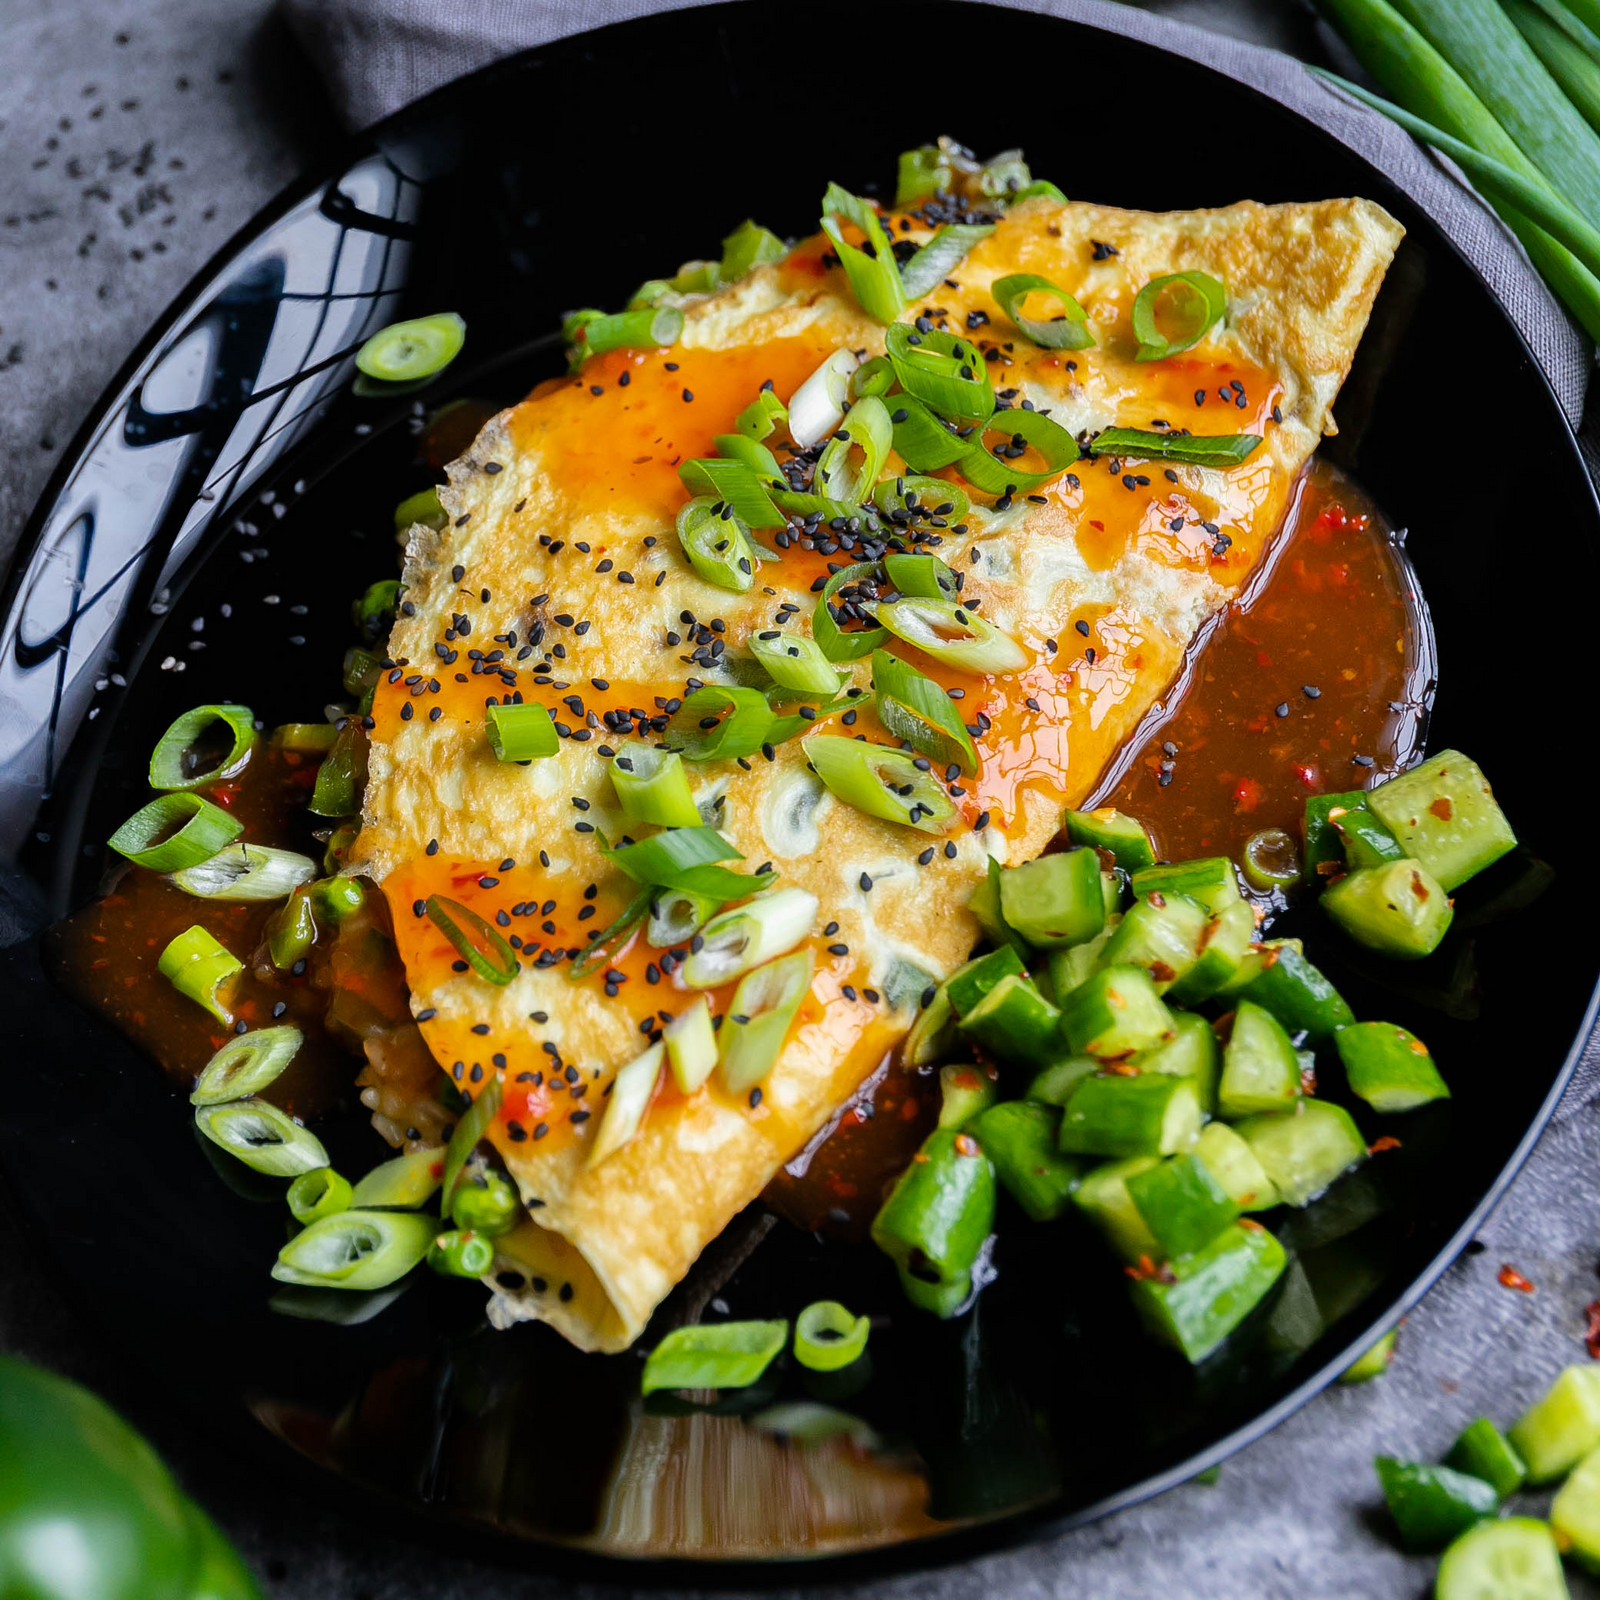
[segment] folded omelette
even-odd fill
[[[753,583],[740,594],[701,579],[676,536],[684,462],[709,457],[762,389],[785,402],[837,351],[863,361],[884,353],[886,329],[857,303],[833,241],[821,234],[716,293],[681,295],[682,332],[665,348],[607,350],[495,417],[447,474],[444,529],[411,529],[389,670],[378,688],[357,865],[384,888],[423,1037],[467,1099],[497,1080],[502,1102],[486,1133],[518,1185],[531,1220],[500,1241],[491,1317],[544,1319],[582,1349],[623,1350],[705,1247],[897,1046],[928,990],[966,960],[980,933],[967,901],[989,866],[1035,857],[1176,678],[1190,644],[1260,562],[1321,435],[1402,230],[1379,206],[1359,199],[1154,215],[1040,197],[1016,203],[901,320],[957,334],[979,353],[1002,408],[1042,410],[1088,447],[1105,427],[1261,436],[1246,459],[1215,467],[1088,454],[1031,493],[981,494],[917,545],[962,574],[962,601],[1019,645],[1027,663],[1000,675],[962,671],[896,648],[949,692],[977,748],[976,773],[936,770],[953,815],[917,828],[860,811],[821,783],[798,736],[746,757],[687,763],[698,812],[745,860],[729,863],[815,897],[814,976],[774,1063],[756,1089],[732,1091],[717,1073],[689,1094],[661,1071],[633,1137],[601,1162],[590,1159],[616,1074],[692,1002],[683,947],[655,949],[637,924],[592,960],[575,957],[638,893],[606,850],[649,832],[622,817],[610,772],[619,752],[653,742],[694,687],[740,682],[752,633],[809,634],[821,586],[839,568],[883,553],[870,531],[834,521],[755,535]],[[1192,270],[1226,286],[1226,313],[1195,346],[1161,360],[1135,360],[1133,299],[1150,279]],[[1034,273],[1081,303],[1095,343],[1082,349],[1041,348],[1008,317],[991,292],[998,278]],[[422,908],[443,896],[497,928],[517,953],[510,982],[487,983]],[[486,724],[492,702],[547,705],[560,740],[554,756],[498,760]],[[868,661],[845,662],[861,705],[818,715],[818,730],[897,745],[873,717]],[[922,244],[934,231],[917,215],[885,217],[894,239]],[[732,984],[708,991],[714,1015],[727,1012]]]

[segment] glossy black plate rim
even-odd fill
[[[759,1561],[629,1556],[521,1540],[495,1529],[436,1519],[428,1524],[428,1539],[503,1565],[523,1564],[533,1551],[551,1571],[656,1584],[692,1582],[705,1587],[790,1584],[798,1573],[826,1582],[936,1567],[1067,1532],[1175,1488],[1268,1433],[1319,1393],[1429,1292],[1496,1208],[1552,1121],[1600,1013],[1600,977],[1597,973],[1579,1028],[1548,1091],[1508,1160],[1464,1221],[1419,1274],[1336,1353],[1285,1395],[1202,1451],[1121,1491],[1063,1513],[1048,1506],[1017,1510],[980,1523],[872,1549],[810,1557],[788,1553]],[[515,77],[529,59],[578,37],[603,50],[606,36],[652,22],[660,13],[617,22],[513,54],[443,85],[343,142],[335,157],[285,187],[226,240],[191,277],[121,364],[61,455],[19,536],[0,590],[0,615],[9,615],[17,600],[17,586],[55,505],[87,450],[143,365],[184,320],[206,288],[266,230],[339,176],[376,144],[435,111],[467,85],[492,92],[498,77]],[[1521,331],[1460,247],[1429,218],[1430,245],[1454,256],[1467,268],[1515,339],[1549,398],[1562,443],[1582,468],[1581,451],[1547,374]],[[1233,90],[1293,118],[1306,136],[1369,168],[1364,158],[1319,126],[1252,85],[1182,56],[1187,67],[1221,79]],[[1056,17],[1021,6],[962,0],[962,7],[1000,24],[1015,10],[1064,28],[1116,32],[1107,24]],[[328,1475],[263,1429],[258,1442],[290,1478],[325,1483]],[[725,0],[672,11],[687,23],[723,12],[757,10],[762,0]],[[377,1491],[339,1477],[347,1501],[393,1505]],[[1119,44],[1157,60],[1174,54],[1155,43],[1118,34]],[[1591,504],[1600,513],[1594,482],[1583,470]],[[1379,169],[1370,168],[1384,188],[1394,185]]]

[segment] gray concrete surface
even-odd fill
[[[0,266],[0,561],[56,460],[129,348],[200,264],[338,135],[312,79],[260,0],[5,0],[0,18]],[[1461,1259],[1404,1327],[1398,1363],[1380,1383],[1329,1392],[1226,1465],[1216,1487],[1187,1486],[1091,1529],[974,1564],[852,1591],[884,1600],[959,1600],[999,1594],[1047,1600],[1136,1600],[1157,1595],[1192,1600],[1384,1600],[1427,1593],[1433,1563],[1397,1554],[1375,1509],[1374,1452],[1437,1454],[1474,1414],[1511,1419],[1563,1363],[1583,1357],[1584,1306],[1600,1293],[1595,1270],[1600,1228],[1600,1116],[1592,1107],[1550,1133],[1482,1236],[1484,1251]],[[415,1543],[403,1527],[365,1526],[332,1515],[150,1412],[118,1357],[114,1313],[96,1330],[79,1325],[59,1300],[0,1194],[0,1346],[66,1371],[98,1388],[138,1420],[255,1563],[271,1595],[316,1600],[556,1594],[568,1589],[525,1569],[491,1565]],[[1284,0],[1167,0],[1158,9],[1297,51],[1313,47],[1310,23]],[[1531,1296],[1496,1284],[1500,1264],[1511,1261],[1538,1286]]]

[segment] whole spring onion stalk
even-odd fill
[[[685,982],[694,988],[708,988],[732,980],[787,952],[809,935],[816,918],[818,898],[806,891],[791,887],[760,895],[740,907],[712,918],[700,932],[701,948],[692,951],[682,969]]]
[[[1504,10],[1538,58],[1591,126],[1600,130],[1600,39],[1554,0],[1546,0],[1544,5],[1531,4],[1526,0],[1501,0]]]

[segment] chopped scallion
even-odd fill
[[[768,1075],[782,1051],[791,1026],[812,985],[816,963],[812,951],[805,948],[766,963],[746,973],[737,985],[720,1033],[718,1071],[724,1087],[731,1095],[745,1095]]]
[[[554,756],[560,751],[560,741],[549,708],[539,703],[496,704],[486,708],[486,732],[496,758],[503,762],[522,762]]]
[[[732,760],[754,754],[768,738],[773,713],[762,692],[753,688],[705,685],[685,697],[661,734],[662,743],[693,761]]]
[[[497,986],[509,984],[520,969],[512,948],[497,930],[469,908],[450,898],[435,895],[428,897],[424,904],[426,915],[440,930],[450,944],[479,977]]]
[[[867,314],[886,324],[893,324],[906,303],[897,262],[876,210],[870,204],[831,182],[823,197],[821,225],[837,252],[855,297]],[[846,241],[839,221],[841,217],[865,235],[861,246]]]
[[[680,1327],[669,1332],[648,1356],[641,1378],[641,1392],[647,1395],[661,1389],[725,1389],[746,1387],[754,1383],[786,1345],[789,1325],[786,1320],[759,1322],[731,1322]]]
[[[772,390],[761,390],[754,401],[741,411],[734,424],[738,432],[752,439],[763,440],[770,436],[776,428],[788,425],[788,409]]]
[[[300,1174],[290,1185],[286,1197],[290,1211],[297,1222],[307,1225],[350,1208],[353,1193],[351,1183],[330,1166],[321,1166]]]
[[[571,370],[576,371],[592,356],[620,348],[651,349],[672,345],[682,334],[683,312],[675,307],[658,305],[609,314],[587,309],[569,314],[563,321],[563,337],[570,346],[569,363]]]
[[[1140,344],[1135,359],[1142,361],[1161,359],[1194,347],[1226,312],[1227,296],[1225,286],[1216,278],[1199,270],[1161,276],[1146,283],[1136,296],[1132,312],[1132,329]]]
[[[991,289],[994,300],[1006,316],[1037,346],[1055,349],[1079,349],[1093,346],[1096,342],[1084,309],[1075,297],[1046,278],[1033,274],[1011,274],[996,280]],[[1060,308],[1058,314],[1048,319],[1027,317],[1022,309],[1031,296],[1052,298]]]
[[[996,413],[987,423],[983,437],[974,436],[956,466],[971,485],[985,493],[1029,493],[1059,476],[1079,458],[1076,441],[1066,429],[1041,412],[1018,408]],[[1031,450],[1044,464],[1037,468],[1019,466]],[[1004,443],[991,448],[988,433],[1004,433]]]
[[[898,321],[885,332],[886,354],[904,391],[944,418],[966,422],[984,423],[995,410],[995,396],[981,352],[972,340],[932,327],[921,331]]]
[[[878,717],[892,737],[908,742],[917,752],[942,768],[953,764],[969,774],[977,771],[977,755],[969,734],[944,688],[887,651],[877,650],[871,659]]]
[[[882,562],[890,584],[901,596],[942,600],[956,600],[961,588],[951,568],[936,556],[924,553],[890,552]],[[937,483],[943,480],[926,480]]]
[[[425,1258],[440,1225],[437,1218],[417,1213],[347,1209],[316,1220],[282,1247],[271,1275],[279,1281],[306,1286],[361,1291],[383,1288],[407,1274]]]
[[[659,1081],[665,1052],[663,1044],[658,1042],[649,1046],[645,1051],[617,1071],[606,1099],[603,1117],[588,1157],[588,1166],[599,1166],[634,1138],[642,1126]]]
[[[801,1365],[818,1372],[838,1371],[860,1358],[866,1347],[871,1327],[870,1317],[855,1315],[837,1301],[820,1301],[807,1305],[796,1320],[794,1338],[794,1353]]]
[[[466,330],[465,321],[457,313],[441,313],[391,324],[375,333],[362,346],[354,359],[358,370],[367,377],[383,383],[407,383],[433,377],[451,363],[463,347]]]
[[[699,826],[701,821],[679,754],[632,741],[620,748],[610,767],[612,780],[623,815],[630,821],[666,827]]]
[[[202,705],[180,716],[163,735],[152,754],[149,765],[149,784],[154,790],[183,791],[205,787],[237,775],[243,769],[256,742],[253,714],[247,706],[231,704]],[[194,748],[202,735],[218,723],[225,725],[231,736],[226,754],[197,770],[199,759]]]
[[[774,505],[760,474],[744,459],[731,459],[724,457],[685,460],[678,468],[679,479],[692,496],[698,496],[719,507],[727,507],[745,528],[783,528],[787,519]],[[757,451],[765,448],[755,444]]]
[[[210,859],[240,835],[244,826],[228,812],[192,792],[181,791],[162,795],[144,806],[117,829],[108,842],[111,847],[141,867],[158,872],[170,873],[190,868]]]
[[[291,1025],[279,1025],[253,1031],[229,1040],[213,1056],[197,1077],[190,1099],[196,1106],[219,1104],[256,1095],[279,1077],[296,1055],[305,1040],[301,1030]]]
[[[858,505],[870,495],[885,464],[892,444],[893,429],[885,403],[874,395],[858,399],[841,427],[827,444],[818,460],[814,480],[816,491],[833,500]]]
[[[994,224],[957,224],[941,228],[899,269],[904,293],[911,300],[921,299],[941,284],[960,264],[975,245],[994,231]]]
[[[503,1101],[503,1086],[499,1075],[491,1075],[486,1079],[457,1123],[445,1151],[440,1175],[441,1213],[448,1214],[450,1203],[463,1168],[499,1114]]]
[[[779,687],[809,694],[831,696],[837,694],[841,681],[839,672],[814,640],[803,635],[775,630],[763,630],[751,635],[747,642],[752,654]]]
[[[328,1165],[327,1153],[318,1137],[271,1103],[253,1098],[197,1107],[195,1115],[196,1128],[207,1138],[256,1171],[272,1176],[290,1177]]]
[[[842,630],[834,614],[834,598],[847,588],[856,590],[861,599],[853,595],[843,595],[839,604],[860,605],[863,610],[877,594],[880,570],[877,563],[854,563],[831,576],[821,592],[812,619],[812,636],[829,661],[840,662],[862,659],[885,642],[887,636],[883,628],[875,626],[848,632]]]
[[[704,995],[697,995],[685,1009],[664,1026],[663,1039],[670,1068],[679,1089],[685,1094],[692,1094],[705,1082],[717,1065],[719,1051],[716,1032],[713,1027],[708,1000]]]
[[[753,585],[756,558],[749,540],[747,527],[727,503],[705,495],[690,499],[677,514],[676,526],[680,544],[699,577],[719,588],[742,593]],[[723,466],[749,473],[740,463],[725,462]]]
[[[158,959],[158,970],[180,993],[202,1005],[222,1023],[231,1024],[234,1016],[223,998],[243,969],[243,964],[206,929],[197,923],[176,936],[166,945]]]
[[[1173,461],[1209,467],[1224,468],[1242,463],[1263,443],[1262,437],[1251,434],[1209,436],[1175,432],[1159,432],[1109,427],[1100,432],[1091,443],[1090,450],[1094,456],[1111,456]]]
[[[700,930],[701,948],[692,950],[682,969],[685,982],[692,988],[708,988],[728,982],[787,952],[809,935],[815,921],[818,904],[816,896],[802,889],[791,887],[763,893],[737,908],[716,915]]]
[[[611,923],[591,936],[589,942],[568,964],[567,977],[570,982],[579,982],[616,960],[634,929],[647,917],[651,901],[651,890],[645,889],[635,895]]]
[[[918,767],[912,756],[900,750],[875,745],[839,735],[819,734],[804,740],[803,748],[818,776],[833,794],[862,813],[931,833],[939,833],[955,813],[954,804],[934,775]]]

